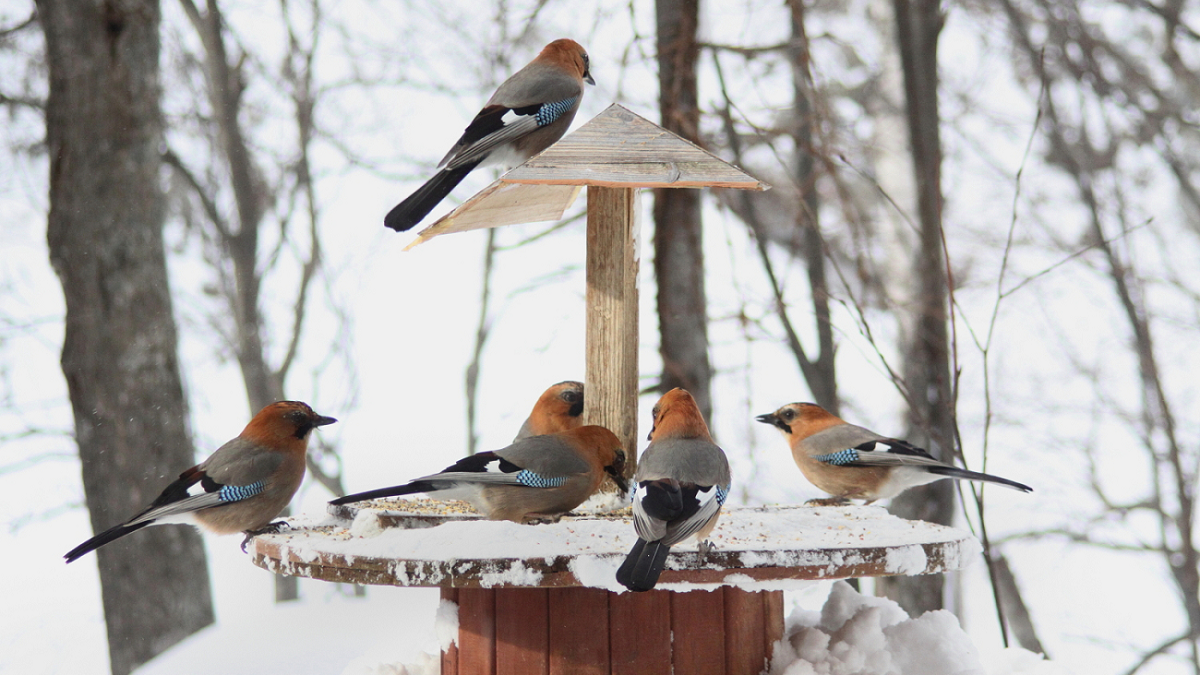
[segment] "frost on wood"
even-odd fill
[[[400,499],[379,508],[359,509],[350,520],[331,518],[307,524],[299,521],[287,532],[259,537],[254,541],[254,563],[272,571],[327,580],[405,586],[482,587],[589,587],[624,592],[614,579],[616,569],[636,539],[629,516],[564,517],[560,522],[529,525],[480,520],[465,513],[434,527],[398,527],[390,523],[410,523]],[[807,580],[867,576],[924,574],[965,567],[979,552],[978,543],[966,532],[927,523],[896,518],[877,507],[816,508],[793,506],[728,508],[710,539],[716,549],[706,555],[698,552],[694,541],[673,547],[660,583],[668,590],[693,590],[732,585],[749,591],[793,588]]]

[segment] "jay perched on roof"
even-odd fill
[[[714,527],[731,485],[731,473],[725,453],[713,441],[693,397],[684,389],[676,388],[666,393],[653,408],[654,423],[649,435],[650,442],[639,461],[634,478],[635,488],[633,508],[635,529],[639,538],[617,572],[616,580],[633,591],[647,591],[653,589],[664,566],[671,546],[693,536],[701,542],[700,551],[706,551],[712,548],[705,540]]]
[[[473,170],[482,164],[518,165],[542,151],[561,138],[569,127],[580,105],[584,91],[584,83],[595,84],[589,70],[589,58],[582,46],[570,39],[558,39],[545,46],[535,59],[500,85],[439,164],[439,171],[420,188],[390,211],[385,218],[385,226],[398,231],[409,230],[423,219]]]
[[[828,500],[813,500],[809,503],[844,504],[850,499],[864,499],[868,503],[893,497],[907,489],[945,478],[990,482],[1026,492],[1033,491],[1030,487],[1008,479],[955,467],[936,460],[925,450],[901,440],[885,437],[861,427],[850,424],[813,403],[790,403],[771,413],[757,416],[757,421],[776,426],[788,441],[794,460],[805,476],[813,485],[834,497]]]
[[[218,534],[228,534],[241,531],[248,534],[245,541],[278,525],[271,522],[288,504],[300,485],[305,474],[307,445],[314,428],[337,422],[334,418],[317,414],[305,402],[283,401],[268,405],[252,418],[241,434],[223,445],[206,460],[182,473],[144,510],[132,518],[89,539],[64,555],[68,564],[89,552],[147,526],[173,523],[192,524]]]

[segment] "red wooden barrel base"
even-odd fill
[[[458,643],[442,655],[442,675],[667,675],[673,672],[694,675],[758,675],[766,668],[773,644],[784,635],[782,591],[750,592],[727,586],[710,591],[675,592],[659,590],[642,593],[614,593],[600,589],[570,587],[566,588],[442,588],[442,598],[457,603],[459,620]]]

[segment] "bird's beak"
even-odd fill
[[[584,81],[589,84],[595,85],[596,83],[589,71],[584,76]]]
[[[318,427],[327,425],[332,424],[338,421],[336,418],[325,416],[317,416],[317,418],[311,422],[314,427]]]
[[[773,413],[759,415],[755,419],[759,422],[772,425],[786,433],[791,435],[792,431],[790,426],[782,421],[777,414]]]
[[[612,467],[606,467],[606,471],[620,490],[622,495],[628,495],[628,484],[624,477]]]

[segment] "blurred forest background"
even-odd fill
[[[942,482],[895,500],[894,513],[967,527],[988,541],[988,560],[967,574],[868,583],[914,612],[949,607],[979,642],[1010,641],[1091,673],[1200,673],[1200,555],[1194,532],[1200,437],[1197,339],[1200,313],[1200,9],[1180,0],[981,0],[947,4],[923,0],[505,0],[364,2],[191,0],[41,1],[0,6],[0,478],[6,557],[2,573],[6,586],[8,648],[61,629],[62,614],[79,613],[76,639],[107,646],[112,672],[123,675],[220,616],[218,578],[198,573],[221,546],[185,528],[155,528],[98,551],[98,578],[81,579],[91,561],[60,569],[53,554],[141,508],[175,474],[231,436],[267,401],[294,397],[343,422],[319,434],[299,508],[309,510],[383,472],[400,480],[474,450],[501,447],[547,384],[582,377],[583,199],[563,223],[518,226],[442,239],[402,255],[410,236],[382,230],[382,214],[423,180],[493,88],[553,38],[572,36],[588,49],[597,86],[587,91],[577,126],[616,100],[774,185],[768,192],[670,190],[642,195],[642,408],[673,385],[694,391],[735,468],[734,503],[794,503],[817,495],[792,465],[781,440],[752,417],[794,400],[814,400],[856,423],[913,440],[944,458],[1034,485],[1030,497]],[[308,586],[277,578],[270,601],[303,600]],[[494,175],[472,176],[451,198],[461,202]],[[0,665],[31,673],[9,648]]]

